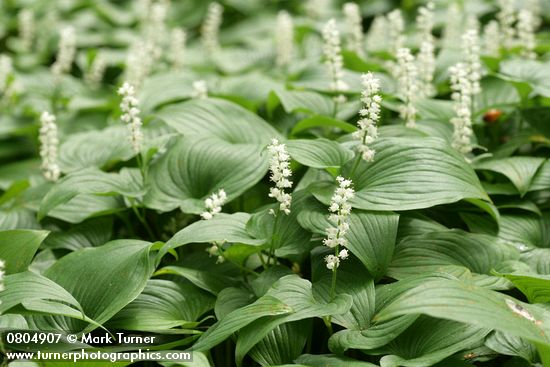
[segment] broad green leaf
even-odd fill
[[[197,321],[201,315],[213,308],[214,304],[214,297],[191,285],[167,280],[153,279],[148,281],[142,293],[113,317],[108,323],[108,327],[113,327],[118,329],[157,332],[175,330],[174,328],[183,327],[187,324]]]
[[[438,269],[442,266],[451,265],[463,266],[478,274],[490,275],[492,270],[504,261],[519,259],[519,252],[511,246],[503,243],[493,236],[469,233],[459,230],[447,230],[406,237],[397,245],[392,261],[388,270],[388,275],[399,280],[412,275],[431,272]]]
[[[65,231],[52,232],[48,237],[44,243],[45,247],[56,249],[61,248],[73,251],[87,247],[93,247],[102,245],[110,240],[112,234],[113,224],[113,219],[109,217],[101,217],[88,220],[82,223],[73,226]]]
[[[271,318],[262,318],[257,320],[240,330],[237,342],[236,353],[236,357],[237,365],[239,365],[244,357],[250,350],[255,345],[271,331],[276,327],[285,323],[315,317],[320,317],[344,313],[350,309],[352,301],[351,296],[344,294],[339,295],[329,303],[321,302],[315,299],[312,290],[312,286],[310,282],[295,275],[288,275],[278,280],[266,294],[264,297],[273,297],[283,302],[294,311],[289,314]]]
[[[544,63],[532,60],[525,60],[516,59],[512,60],[507,60],[500,63],[500,73],[505,77],[513,81],[526,82],[533,88],[533,92],[542,96],[550,97],[550,68],[548,67],[548,63]]]
[[[353,158],[354,155],[352,151],[344,147],[337,142],[325,139],[317,139],[313,140],[305,139],[299,139],[295,140],[290,140],[286,142],[287,149],[292,158],[302,164],[309,167],[318,168],[340,167]]]
[[[265,240],[259,240],[252,237],[246,230],[246,225],[250,218],[249,213],[240,213],[228,214],[220,213],[210,220],[204,220],[198,221],[184,228],[175,234],[164,246],[159,253],[159,259],[171,249],[191,243],[207,243],[224,241],[231,243],[242,243],[252,245],[261,245]]]
[[[288,314],[295,311],[290,306],[285,304],[276,298],[266,295],[255,302],[251,304],[238,309],[228,314],[208,329],[193,346],[193,351],[206,351],[220,343],[235,332],[240,330],[256,320],[265,316],[276,316]]]
[[[531,343],[516,336],[514,336],[498,331],[490,335],[485,341],[485,345],[495,351],[501,354],[514,356],[518,356],[532,363],[534,363],[537,359],[537,354],[536,349]]]
[[[524,250],[530,247],[550,247],[550,212],[543,212],[542,216],[534,214],[508,214],[501,216],[498,237],[516,244],[519,248]]]
[[[500,274],[504,277],[512,282],[527,298],[530,303],[550,303],[550,275],[519,274],[515,273],[513,274]]]
[[[237,282],[233,279],[223,275],[224,274],[217,274],[212,272],[177,266],[167,266],[155,272],[155,275],[160,275],[169,274],[182,276],[198,287],[215,295],[216,295],[224,289],[228,287],[236,286]]]
[[[70,292],[80,304],[87,315],[99,323],[103,323],[108,320],[139,295],[146,285],[152,271],[152,264],[149,254],[151,243],[137,240],[116,240],[99,247],[79,250],[63,257],[47,270],[44,275]],[[93,325],[88,327],[80,323],[65,319],[44,317],[40,318],[35,317],[34,322],[38,325],[57,325],[62,330],[70,330],[77,331],[94,329]]]
[[[414,103],[418,110],[418,114],[424,119],[429,120],[427,119],[435,120],[443,122],[448,122],[451,118],[455,116],[452,103],[451,101],[431,99],[421,99]]]
[[[59,159],[59,163],[63,172],[73,172],[81,169],[93,167],[101,168],[108,164],[130,159],[134,155],[128,137],[129,132],[127,127],[121,125],[107,128],[103,130],[99,130],[89,131],[71,135],[60,147]]]
[[[328,97],[318,93],[310,91],[296,90],[284,90],[280,89],[273,92],[277,95],[284,109],[287,113],[302,112],[328,116],[332,116],[334,109],[334,102]]]
[[[8,230],[4,231],[0,231],[0,259],[4,261],[6,274],[11,274],[25,271],[33,258],[40,245],[48,235],[49,231],[37,230]]]
[[[490,331],[489,329],[469,324],[465,324],[449,320],[437,319],[425,316],[421,316],[404,332],[386,346],[373,352],[377,354],[389,354],[382,357],[380,361],[381,367],[395,367],[404,366],[408,367],[431,366],[440,361],[462,350],[473,347],[479,344]]]
[[[356,210],[352,210],[350,218],[350,229],[346,237],[349,242],[347,246],[352,253],[363,263],[373,277],[379,279],[384,275],[393,255],[397,233],[397,229],[399,220],[399,215],[392,213],[370,212]],[[298,216],[298,220],[303,227],[311,231],[320,235],[326,235],[326,229],[334,225],[328,219],[329,210],[317,204],[313,204],[303,210]]]
[[[190,98],[193,92],[193,82],[198,79],[189,70],[184,73],[180,72],[176,73],[172,72],[168,73],[159,73],[147,78],[140,89],[138,98],[140,102],[140,109],[146,114],[151,112],[160,106]]]
[[[233,103],[219,99],[209,98],[204,100],[196,99],[184,103],[171,105],[160,110],[157,115],[170,126],[183,135],[203,135],[217,137],[230,144],[252,144],[264,147],[269,143],[272,138],[280,138],[280,134],[273,128],[258,116]]]
[[[43,199],[38,210],[38,218],[42,219],[54,209],[68,202],[79,194],[108,195],[120,194],[129,197],[137,197],[143,194],[143,190],[140,183],[139,173],[129,169],[123,169],[118,173],[106,173],[94,168],[90,168],[75,172],[64,177],[53,186]]]
[[[285,363],[290,363],[300,355],[311,333],[312,325],[311,320],[307,319],[294,322],[282,324],[276,327],[272,330],[250,350],[249,354],[254,360],[264,366],[273,366]]]
[[[550,124],[548,124],[550,117],[550,107],[534,107],[521,110],[521,115],[527,122],[531,126],[546,137],[546,138],[550,138]]]
[[[232,144],[216,138],[191,136],[179,138],[169,151],[151,166],[147,175],[150,189],[144,199],[145,206],[162,211],[170,211],[181,206],[184,212],[197,214],[204,211],[204,200],[219,189],[224,189],[229,201],[233,200],[257,183],[265,174],[268,168],[267,153],[261,153],[264,147],[254,144]]]
[[[502,174],[509,179],[523,196],[528,191],[534,177],[541,165],[545,162],[545,158],[529,157],[507,157],[507,158],[483,160],[475,163],[476,170],[488,170]]]
[[[532,180],[530,188],[530,191],[545,190],[550,189],[550,160],[547,160],[542,164]]]
[[[329,117],[320,115],[315,115],[301,120],[295,124],[290,133],[291,136],[294,136],[306,130],[314,128],[336,128],[348,133],[351,133],[357,130],[357,127],[351,124],[344,121]]]
[[[322,355],[304,354],[294,361],[304,366],[319,367],[378,367],[372,363],[355,360],[351,358],[347,357],[332,355]]]
[[[373,318],[377,320],[388,320],[400,315],[415,314],[426,314],[433,317],[442,318],[471,324],[504,332],[546,345],[550,345],[550,313],[543,308],[527,304],[500,293],[482,288],[456,280],[430,280],[404,293],[388,305]]]
[[[509,82],[496,77],[486,77],[481,82],[481,88],[482,92],[475,97],[474,105],[478,113],[493,108],[500,108],[514,105],[520,102],[520,97],[516,89],[513,84]]]
[[[525,252],[521,255],[521,260],[529,265],[535,272],[539,274],[550,275],[550,249],[545,248],[541,249],[535,248]]]
[[[430,207],[436,205],[453,203],[463,199],[476,199],[489,200],[474,172],[463,158],[442,140],[430,138],[385,138],[372,145],[377,152],[373,163],[361,162],[352,178],[356,193],[351,202],[354,208],[369,210],[410,210]],[[334,190],[334,182],[327,186],[320,184],[313,189],[317,198],[327,205]],[[351,168],[349,163],[342,172],[344,176],[348,175]]]

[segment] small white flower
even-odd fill
[[[484,28],[483,37],[484,50],[487,55],[494,57],[500,57],[500,30],[499,23],[495,20],[490,20]]]
[[[227,196],[224,190],[220,189],[217,193],[213,193],[210,197],[205,200],[205,205],[206,211],[201,214],[201,216],[204,220],[208,220],[214,218],[212,217],[221,212],[223,206],[227,200]]]
[[[276,64],[279,66],[283,66],[288,65],[291,61],[293,57],[294,49],[294,27],[292,18],[290,14],[286,11],[283,10],[278,13],[277,20],[276,35],[277,55]]]
[[[472,105],[473,87],[471,79],[469,77],[469,71],[465,63],[459,63],[449,68],[451,82],[452,98],[454,102],[455,117],[451,118],[451,122],[454,126],[453,141],[452,146],[463,154],[467,154],[471,152],[472,148],[471,141],[471,136],[473,135],[472,126]]]
[[[18,14],[18,24],[19,38],[21,41],[22,47],[24,51],[30,51],[33,45],[36,32],[34,13],[29,9],[22,9]]]
[[[324,259],[326,263],[326,267],[330,270],[334,270],[333,271],[339,267],[340,261],[339,257],[338,257],[334,255],[327,255]]]
[[[380,118],[380,104],[382,100],[381,96],[378,94],[380,87],[380,82],[371,72],[362,75],[362,82],[364,89],[361,95],[361,100],[363,105],[359,112],[360,118],[358,122],[359,130],[353,133],[353,137],[360,141],[359,149],[363,159],[368,162],[373,161],[375,152],[370,146],[375,141],[378,136],[377,124]]]
[[[68,74],[71,70],[73,61],[74,61],[76,53],[76,37],[74,28],[69,26],[62,29],[60,33],[60,37],[58,51],[57,55],[56,60],[52,65],[51,70],[54,75],[56,83],[59,83],[63,74]]]
[[[322,33],[324,42],[323,49],[330,76],[332,81],[331,84],[331,90],[336,93],[348,90],[349,86],[343,81],[344,72],[343,71],[343,58],[341,53],[340,34],[337,28],[335,20],[331,19],[326,23]],[[345,96],[340,94],[335,101],[338,103],[344,100]]]
[[[344,260],[348,258],[349,256],[348,250],[347,249],[343,249],[339,252],[338,257],[343,260]]]
[[[434,14],[435,6],[433,2],[430,2],[425,5],[427,6],[422,6],[418,9],[418,13],[416,19],[416,24],[422,38],[427,37],[433,37],[432,32],[434,25]]]
[[[347,29],[347,46],[349,50],[354,51],[357,55],[362,56],[364,55],[364,36],[362,26],[362,18],[359,6],[355,3],[349,2],[344,4],[343,9],[344,14],[346,19]]]
[[[122,100],[120,104],[120,108],[122,112],[121,120],[128,125],[130,132],[130,141],[135,154],[140,153],[143,136],[141,129],[142,123],[141,119],[139,116],[140,111],[139,108],[139,103],[135,95],[135,88],[130,83],[126,82],[118,89],[118,94],[122,96]]]
[[[322,241],[324,245],[330,248],[334,248],[338,246],[346,247],[347,243],[346,234],[349,230],[349,216],[351,212],[351,204],[349,204],[349,200],[354,197],[354,192],[351,180],[346,179],[339,175],[336,179],[339,185],[332,196],[329,208],[330,213],[329,220],[333,225],[333,226],[326,229],[326,233],[327,237]]]
[[[169,54],[172,69],[177,71],[181,70],[184,64],[186,48],[187,33],[183,29],[179,28],[172,29],[170,40],[171,44],[170,51],[170,56]]]
[[[419,91],[418,82],[418,70],[416,65],[414,56],[411,53],[410,49],[406,48],[402,48],[397,51],[397,55],[396,75],[398,79],[399,89],[405,104],[405,105],[400,108],[400,115],[406,122],[406,126],[412,128],[416,127],[416,115],[417,111],[414,103],[417,97]]]
[[[223,10],[224,10],[223,6],[216,2],[211,2],[208,8],[207,14],[201,28],[201,32],[202,44],[206,52],[211,54],[219,49],[219,43],[218,36],[220,27],[222,23]]]
[[[530,11],[526,9],[522,9],[518,14],[517,31],[518,39],[518,43],[521,47],[521,55],[526,58],[531,59],[536,59],[536,54],[534,51],[536,47],[536,36],[535,38],[536,21],[533,15]]]
[[[385,40],[389,43],[391,47],[390,52],[395,53],[404,46],[405,40],[405,24],[402,13],[400,9],[396,9],[387,14],[388,29],[387,27],[386,31],[386,35]]]
[[[198,80],[193,82],[193,88],[192,97],[198,99],[204,99],[208,97],[208,90],[206,82],[203,80]]]
[[[100,51],[95,57],[88,71],[85,76],[85,79],[89,85],[95,88],[99,87],[103,78],[105,71],[107,67],[107,63],[105,57]]]
[[[42,161],[41,167],[44,177],[49,181],[58,181],[61,172],[57,160],[59,140],[58,137],[58,131],[56,123],[56,117],[46,111],[42,113],[40,118],[41,126],[39,132],[40,150],[40,154]]]
[[[499,22],[500,30],[501,34],[502,44],[505,49],[510,49],[514,47],[515,43],[516,31],[514,27],[517,17],[515,9],[514,0],[498,0],[500,10],[497,15],[497,18]]]
[[[267,148],[270,155],[270,167],[271,175],[270,177],[271,181],[275,183],[275,187],[270,188],[269,197],[275,198],[279,203],[279,209],[287,215],[291,213],[290,212],[292,197],[290,194],[285,192],[285,189],[293,187],[290,179],[292,172],[290,168],[290,156],[286,150],[285,144],[280,144],[277,139],[272,139],[272,143]]]

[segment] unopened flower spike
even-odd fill
[[[120,104],[120,108],[122,112],[121,120],[128,125],[130,133],[129,137],[134,153],[138,154],[141,150],[141,147],[143,136],[141,129],[142,123],[139,113],[140,113],[138,100],[135,96],[135,88],[126,81],[118,90],[118,94],[122,96],[122,100]]]
[[[414,103],[417,97],[418,89],[418,70],[416,65],[414,56],[411,53],[410,49],[406,48],[400,48],[397,53],[397,58],[396,75],[398,79],[399,89],[405,104],[400,109],[400,115],[406,122],[406,126],[412,128],[416,128],[416,115],[417,111]]]
[[[362,84],[364,88],[361,95],[361,100],[363,105],[359,112],[360,118],[357,124],[360,129],[353,133],[353,137],[360,141],[359,150],[363,159],[368,162],[373,161],[374,160],[375,150],[370,147],[373,142],[377,139],[378,135],[377,124],[380,118],[380,104],[382,100],[381,96],[378,94],[380,89],[380,82],[370,71],[362,76]]]
[[[206,210],[202,214],[201,212],[201,217],[205,220],[209,220],[213,218],[217,214],[221,212],[223,206],[227,200],[227,196],[224,190],[220,189],[217,193],[214,193],[204,201]]]
[[[403,47],[405,40],[405,24],[402,13],[400,9],[396,9],[387,14],[388,29],[386,30],[387,34],[386,38],[391,46],[391,52],[394,53]]]
[[[171,64],[173,70],[177,71],[182,70],[184,63],[186,48],[187,34],[182,28],[176,28],[172,30],[170,38],[170,52],[169,56]]]
[[[207,53],[213,53],[219,49],[219,29],[221,25],[222,21],[223,11],[224,10],[223,6],[216,2],[213,2],[209,5],[206,16],[201,28],[201,33],[202,43],[204,48]]]
[[[290,155],[287,153],[285,144],[279,143],[278,139],[272,139],[271,143],[267,148],[270,155],[270,170],[271,174],[270,179],[276,185],[270,189],[269,197],[275,198],[279,203],[279,210],[283,212],[287,215],[290,213],[292,198],[291,194],[285,192],[285,189],[289,189],[293,186],[290,180],[292,173],[290,166]],[[271,214],[276,214],[273,210]]]
[[[56,60],[52,65],[51,70],[54,76],[56,82],[59,83],[61,79],[62,75],[69,73],[71,70],[73,61],[74,61],[76,53],[76,37],[74,28],[69,26],[62,29],[60,33],[60,37],[58,51],[57,55]]]
[[[337,28],[335,20],[331,19],[326,23],[322,33],[324,42],[323,49],[331,80],[331,90],[336,93],[348,90],[349,86],[343,80],[344,73],[343,70],[343,58],[341,52],[341,47],[340,34]],[[337,103],[345,103],[346,97],[341,94],[334,98]]]
[[[44,177],[49,181],[56,181],[59,179],[61,171],[57,162],[59,141],[58,136],[58,131],[56,123],[56,117],[45,110],[40,117],[41,126],[39,130],[40,154],[42,160],[41,167]]]
[[[329,220],[333,225],[326,229],[326,237],[323,241],[324,245],[330,248],[336,248],[335,254],[326,256],[325,259],[326,265],[329,270],[334,270],[339,267],[340,260],[346,260],[349,255],[346,249],[347,243],[346,235],[350,228],[349,221],[349,217],[352,209],[349,200],[353,198],[354,192],[352,185],[352,181],[339,175],[336,179],[339,185],[332,196],[329,211],[330,211]],[[340,246],[345,248],[340,251]]]
[[[471,152],[472,149],[471,138],[473,134],[472,125],[472,106],[473,86],[468,74],[468,69],[465,63],[459,63],[449,68],[449,72],[451,81],[452,98],[454,103],[455,116],[450,120],[454,127],[453,140],[452,144],[455,149],[465,155]]]

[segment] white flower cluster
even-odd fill
[[[343,7],[343,11],[346,19],[346,23],[348,28],[347,33],[347,46],[349,50],[354,51],[357,55],[362,56],[364,55],[364,37],[362,25],[362,18],[359,6],[355,3],[351,2],[346,2]]]
[[[435,7],[433,3],[429,2],[426,6],[419,9],[419,13],[417,17],[417,27],[419,28],[422,39],[420,50],[418,54],[417,59],[419,78],[419,91],[421,95],[430,97],[436,94],[435,88],[433,84],[433,80],[436,67],[435,62],[435,39],[432,33],[434,22],[434,11]]]
[[[509,49],[513,48],[515,44],[516,31],[514,27],[516,21],[515,0],[498,0],[500,10],[497,14],[497,18],[499,22],[502,44],[504,48]]]
[[[371,25],[367,34],[367,43],[369,50],[383,50],[387,48],[386,36],[389,26],[388,21],[386,17],[381,15],[377,15],[374,19]]]
[[[402,48],[397,51],[397,60],[396,75],[398,79],[399,89],[405,104],[400,109],[400,115],[406,122],[406,127],[416,128],[416,115],[417,111],[414,105],[419,88],[418,87],[418,70],[416,65],[414,56],[411,53],[410,49],[406,48]]]
[[[294,50],[294,27],[292,18],[290,14],[286,11],[283,10],[278,13],[277,20],[277,32],[276,39],[277,53],[276,64],[279,66],[284,66],[288,65],[291,61],[293,56]]]
[[[40,154],[42,160],[41,167],[44,177],[49,181],[58,181],[60,174],[60,168],[57,162],[58,146],[59,145],[58,132],[55,116],[45,111],[42,114],[40,118],[41,126],[39,130]]]
[[[323,240],[323,244],[330,248],[336,248],[340,246],[347,247],[347,240],[345,236],[349,230],[349,217],[352,209],[349,200],[353,198],[354,192],[352,185],[352,181],[344,178],[341,176],[336,177],[339,186],[335,191],[331,199],[329,221],[335,225],[326,229],[327,238]],[[326,265],[328,269],[333,270],[339,266],[340,259],[346,259],[348,256],[348,250],[342,249],[337,255],[329,255],[325,257]]]
[[[206,82],[203,80],[198,80],[193,82],[193,88],[192,97],[198,99],[204,99],[208,97],[208,88]]]
[[[480,56],[480,49],[479,38],[477,30],[471,29],[466,32],[462,37],[462,50],[464,57],[469,80],[471,81],[472,95],[474,96],[482,92],[480,84],[482,67]]]
[[[526,58],[531,59],[536,59],[536,53],[534,52],[536,45],[535,28],[536,30],[536,21],[533,15],[530,10],[525,9],[521,9],[518,14],[517,30],[518,42],[522,49],[521,51],[521,55]]]
[[[32,48],[36,31],[35,23],[34,14],[30,9],[22,9],[18,14],[18,25],[19,39],[21,40],[21,44],[24,51],[30,51]]]
[[[103,78],[105,71],[107,67],[107,62],[103,53],[99,52],[96,55],[92,63],[89,68],[88,72],[85,75],[85,79],[89,85],[95,88],[99,87]]]
[[[323,49],[330,75],[332,79],[331,86],[332,91],[337,92],[346,91],[349,87],[342,79],[344,75],[343,70],[343,58],[341,54],[340,35],[334,19],[330,19],[326,24],[322,33],[324,41]],[[335,98],[337,102],[341,102],[345,101],[345,96],[341,95]]]
[[[218,50],[219,46],[219,42],[218,37],[219,33],[219,29],[222,23],[223,10],[224,10],[223,6],[216,2],[211,2],[208,8],[207,14],[201,28],[201,33],[202,43],[204,48],[208,53],[212,53]]]
[[[404,32],[405,30],[405,24],[402,13],[400,9],[396,9],[387,14],[388,29],[387,27],[385,31],[386,36],[385,38],[391,46],[391,52],[394,53],[403,47],[405,40]]]
[[[217,258],[216,264],[217,263],[221,263],[225,262],[225,258],[221,249],[221,244],[214,244],[205,250],[209,253],[209,257],[216,256]]]
[[[181,71],[185,62],[185,57],[187,37],[187,33],[181,28],[175,28],[171,31],[170,42],[170,53],[169,57],[172,69],[176,71]]]
[[[62,75],[70,72],[76,53],[76,37],[74,28],[69,26],[61,30],[60,35],[59,46],[57,55],[56,60],[51,66],[51,70],[54,75],[56,82],[60,82]]]
[[[375,150],[370,147],[370,146],[378,136],[377,123],[380,118],[380,104],[382,100],[381,96],[378,93],[380,89],[380,81],[370,72],[362,75],[362,84],[364,88],[361,95],[361,100],[363,104],[363,108],[359,112],[360,116],[361,116],[358,122],[359,130],[353,133],[353,137],[361,142],[360,143],[359,150],[364,160],[370,162],[374,160]]]
[[[205,220],[209,220],[213,218],[213,216],[221,212],[222,207],[225,203],[227,199],[227,195],[223,189],[221,189],[216,193],[214,193],[204,201],[206,210],[202,214],[201,212],[201,217]]]
[[[167,39],[166,19],[170,6],[170,2],[166,0],[160,0],[150,5],[147,17],[144,22],[144,40],[149,53],[153,60],[152,64],[154,64],[161,58],[165,40]]]
[[[292,176],[292,172],[290,168],[290,157],[286,150],[285,144],[281,144],[277,139],[272,139],[271,143],[267,148],[270,155],[270,167],[271,175],[270,177],[271,181],[275,183],[275,187],[270,188],[269,197],[275,198],[280,204],[278,209],[287,215],[290,214],[290,210],[292,199],[291,194],[285,192],[285,188],[292,188],[292,182],[288,179]],[[273,210],[271,214],[276,214]]]
[[[133,149],[136,154],[140,152],[143,135],[141,130],[142,122],[139,116],[140,111],[138,107],[139,102],[135,96],[135,90],[133,86],[126,81],[118,90],[118,94],[122,96],[122,100],[120,104],[120,108],[122,112],[121,120],[129,126],[130,134],[129,138]]]
[[[471,136],[473,135],[472,126],[472,99],[474,90],[471,79],[469,77],[469,71],[467,65],[463,63],[459,63],[449,68],[452,94],[452,98],[454,102],[454,108],[456,116],[451,119],[451,122],[454,126],[453,140],[452,144],[454,148],[463,154],[467,154],[471,152],[472,148],[471,141]]]
[[[499,23],[495,20],[490,20],[484,28],[483,35],[483,46],[484,52],[488,55],[492,57],[500,57],[500,30]]]
[[[525,3],[525,9],[531,12],[531,13],[533,17],[534,24],[534,28],[537,29],[541,26],[542,22],[542,10],[541,1],[539,0],[526,0]]]

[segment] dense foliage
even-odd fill
[[[550,367],[550,1],[523,0],[401,1],[370,0],[353,3],[325,0],[294,1],[226,0],[218,4],[205,1],[3,0],[0,6],[0,256],[5,272],[0,300],[0,328],[89,333],[157,334],[156,350],[193,350],[194,363],[158,362],[164,366],[441,366]],[[21,348],[4,342],[3,351]],[[58,362],[36,362],[48,366],[64,365]]]

